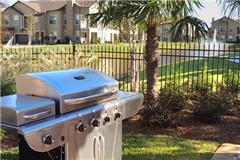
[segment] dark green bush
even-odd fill
[[[4,57],[0,58],[1,71],[0,82],[1,96],[3,96],[15,93],[15,79],[18,74],[20,74],[28,72],[30,68],[29,69],[29,65],[25,62],[24,61],[18,62],[13,63],[11,57],[12,59],[12,55],[11,55]]]
[[[170,111],[165,108],[163,108],[159,102],[154,103],[157,105],[153,106],[149,106],[145,105],[145,106],[140,112],[141,118],[142,116],[142,121],[146,124],[151,125],[149,126],[156,125],[162,127],[167,127],[171,126],[171,118],[169,112]]]
[[[154,104],[156,105],[152,106],[147,105],[149,104],[144,104],[144,108],[141,110],[140,114],[142,118],[143,122],[147,123],[149,125],[156,125],[162,127],[175,127],[176,125],[175,121],[171,118],[172,114],[181,110],[184,109],[187,104],[187,96],[185,91],[178,88],[174,90],[172,89],[161,91],[157,100]]]
[[[174,112],[177,112],[183,109],[187,106],[187,100],[188,98],[186,92],[180,88],[175,88],[177,89],[169,89],[165,91],[160,92],[159,97],[159,102],[161,106],[167,110]]]
[[[9,82],[2,82],[0,83],[0,87],[1,91],[0,89],[1,96],[10,95],[15,93],[15,82],[7,81]]]
[[[219,87],[218,87],[217,91],[212,93],[206,92],[197,92],[196,96],[191,100],[194,101],[193,112],[194,117],[198,120],[203,121],[201,122],[213,123],[219,121],[222,115],[229,113],[232,113],[237,108],[236,103],[238,100],[237,96],[233,94],[223,87],[221,86]]]

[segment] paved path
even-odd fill
[[[240,160],[240,145],[233,144],[227,143],[223,143],[217,150],[214,154],[211,160]]]

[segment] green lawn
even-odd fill
[[[240,55],[240,53],[235,53],[226,57],[221,57],[223,56],[206,58],[201,58],[193,60],[185,59],[174,59],[174,57],[166,57],[170,62],[167,63],[167,65],[163,65],[158,67],[158,88],[164,88],[168,84],[173,84],[177,86],[184,84],[193,84],[193,83],[213,85],[213,90],[215,89],[217,84],[228,83],[238,83],[239,79],[240,69],[240,63],[233,62],[228,60],[229,58]],[[140,88],[146,89],[147,84],[146,76],[146,72],[140,71]],[[122,85],[124,81],[125,86],[121,88],[130,88],[130,77],[125,77],[119,81]]]
[[[212,155],[219,145],[219,143],[211,141],[204,141],[194,140],[180,139],[172,138],[167,136],[161,135],[148,136],[144,135],[125,135],[123,139],[123,160],[210,160]]]
[[[2,160],[18,160],[19,159],[18,154],[18,147],[14,147],[14,148],[5,149],[1,149],[0,152],[0,156]]]
[[[162,135],[149,136],[145,135],[123,135],[123,160],[183,160],[181,159],[188,160],[210,160],[212,155],[219,145],[219,143],[211,141],[202,141],[182,139],[177,139]],[[8,149],[1,149],[0,152],[1,159],[10,160],[18,160],[18,147]]]

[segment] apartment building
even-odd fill
[[[173,34],[169,33],[171,28],[173,27],[173,22],[164,22],[159,24],[157,29],[158,39],[161,41],[171,41],[172,39],[172,35]]]
[[[161,41],[171,41],[175,40],[173,38],[174,35],[172,30],[171,32],[172,27],[174,26],[174,22],[172,21],[166,21],[168,22],[164,22],[159,24],[157,29],[158,39]],[[190,41],[194,35],[192,27],[189,25],[188,30],[188,34],[187,32],[189,39],[190,37]],[[186,29],[184,29],[183,32],[183,36],[181,36],[179,40],[185,40],[187,39],[185,35],[186,35]]]
[[[212,30],[216,32],[216,39],[217,41],[228,42],[240,42],[240,22],[239,20],[235,20],[224,16],[224,17],[221,18],[216,20],[213,19],[212,24]]]
[[[113,43],[117,38],[119,34],[119,31],[113,29],[107,28],[101,28],[99,25],[91,26],[89,20],[86,16],[88,14],[97,12],[97,5],[96,0],[49,0],[27,1],[20,1],[20,0],[15,3],[2,11],[2,26],[0,27],[4,34],[2,38],[3,43],[7,43],[11,38],[14,44],[28,44],[31,42],[34,44],[50,43],[63,42],[69,43],[70,40],[73,43]]]

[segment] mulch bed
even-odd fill
[[[139,120],[139,116],[135,116],[129,119],[124,121],[123,126],[123,133],[128,134],[126,133],[133,134],[145,134],[150,135],[163,134],[178,138],[185,138],[199,140],[213,140],[217,141],[221,143],[231,143],[240,144],[240,112],[233,115],[223,116],[221,117],[221,121],[217,123],[213,124],[209,124],[203,123],[193,119],[192,114],[187,110],[183,110],[170,117],[175,117],[174,121],[180,122],[179,126],[172,128],[164,128],[156,126],[149,126],[143,123]]]

